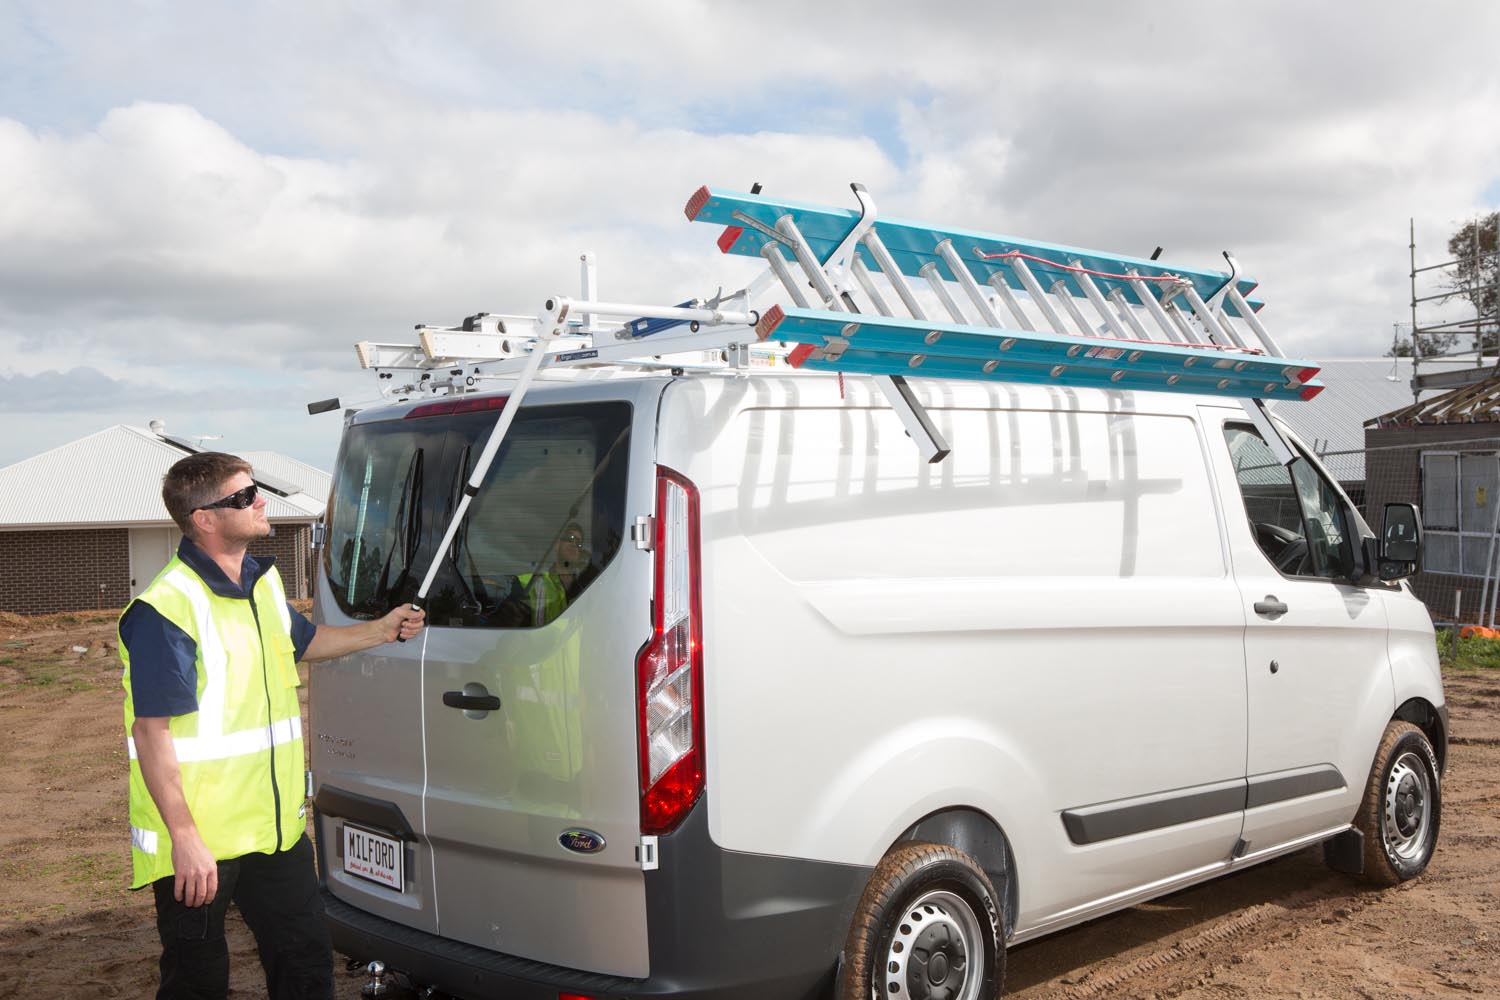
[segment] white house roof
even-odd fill
[[[190,451],[185,447],[168,441],[147,429],[117,425],[0,469],[0,530],[58,527],[164,525],[173,523],[161,500],[161,479],[170,466]],[[288,491],[284,497],[267,490],[267,516],[271,521],[306,522],[321,516],[326,503],[329,476],[317,470],[273,453],[257,452],[258,458],[243,457],[259,470],[263,462],[274,481],[262,483]]]
[[[319,500],[319,513],[331,489],[331,474],[305,463],[273,451],[248,451],[237,454],[252,465],[257,476],[264,474],[296,486],[303,495]]]

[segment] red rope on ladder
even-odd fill
[[[1030,260],[1045,266],[1049,269],[1065,271],[1118,280],[1132,280],[1187,283],[1187,279],[1172,275],[1147,276],[1105,272],[1077,266],[1060,264],[1050,260],[1018,251],[991,254],[975,249],[980,259],[989,260],[1020,258]],[[1191,346],[1261,355],[1266,353],[1259,348],[1204,343]],[[1135,343],[1161,345],[1157,341],[1122,338],[1101,338],[1123,343]]]
[[[1122,273],[1105,272],[1077,266],[1060,264],[1048,259],[1013,250],[1008,252],[992,254],[977,250],[979,258],[987,260],[1018,258],[1034,261],[1053,270],[1059,270],[1118,280],[1133,280],[1167,282],[1187,281],[1179,276],[1171,275],[1147,276]]]

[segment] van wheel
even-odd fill
[[[1375,885],[1391,886],[1419,875],[1428,865],[1436,845],[1440,823],[1441,801],[1438,765],[1431,743],[1419,728],[1407,722],[1393,721],[1386,729],[1378,749],[1356,823],[1364,838],[1364,878]]]
[[[944,844],[910,843],[893,848],[875,869],[857,907],[846,943],[836,993],[837,1000],[992,1000],[1000,993],[1004,969],[1003,927],[995,890],[983,869],[968,855]]]

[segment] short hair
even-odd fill
[[[191,517],[193,511],[221,499],[220,491],[224,483],[238,472],[252,473],[252,466],[237,456],[216,452],[202,452],[187,456],[174,463],[163,477],[162,499],[170,516],[188,538],[195,537]]]

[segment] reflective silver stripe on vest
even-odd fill
[[[140,828],[132,825],[130,828],[132,845],[144,853],[155,855],[157,853],[158,835],[156,831]]]
[[[184,568],[179,567],[163,578],[162,582],[183,595],[192,607],[196,621],[198,651],[205,675],[205,686],[198,698],[198,738],[210,742],[220,737],[223,732],[226,690],[227,655],[212,616],[210,601],[203,584],[190,577]]]
[[[174,737],[172,741],[178,762],[184,763],[220,760],[267,751],[274,745],[281,745],[302,737],[301,717],[274,721],[270,726],[262,726],[210,738],[199,737]],[[134,738],[127,738],[129,759],[139,759]]]

